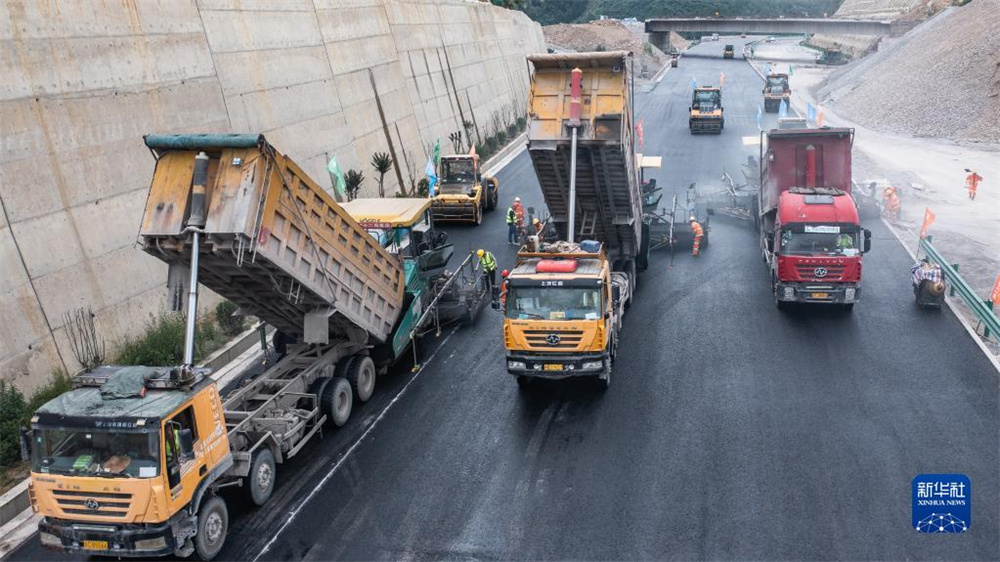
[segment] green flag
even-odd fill
[[[790,64],[789,67],[789,76],[792,76],[794,72],[793,71],[793,65]]]
[[[440,164],[440,139],[437,139],[434,149],[433,155],[433,159],[436,166]]]
[[[335,188],[338,194],[343,195],[346,193],[346,184],[343,173],[335,157],[332,157],[328,165],[328,170],[335,180]]]

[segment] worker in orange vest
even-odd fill
[[[524,226],[524,208],[521,201],[520,197],[515,197],[514,202],[512,206],[515,212],[517,229],[521,230]]]
[[[505,309],[508,285],[508,281],[509,271],[505,269],[501,272],[502,282],[499,300],[500,304],[500,311]]]
[[[692,231],[694,235],[694,240],[691,255],[696,257],[700,255],[700,247],[704,232],[702,226],[697,221],[695,217],[691,216],[689,220]]]
[[[883,214],[891,220],[898,220],[901,209],[901,202],[899,198],[897,188],[890,186],[885,188],[883,192],[884,206]]]
[[[969,169],[964,170],[969,173],[966,179],[966,187],[967,187],[970,200],[975,200],[977,193],[978,186],[983,178],[974,171]]]

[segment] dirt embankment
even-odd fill
[[[651,78],[670,58],[647,41],[641,26],[629,26],[617,20],[596,20],[586,24],[558,24],[543,27],[543,32],[548,46],[557,52],[562,51],[608,51],[623,50],[632,52],[635,56],[636,77],[641,78]],[[675,33],[671,34],[671,45],[680,50],[686,49],[688,42]]]
[[[944,138],[963,141],[1000,142],[1000,32],[1000,0],[975,0],[966,6],[948,9],[897,40],[884,43],[881,51],[832,75],[818,93],[828,103],[845,116],[874,129],[920,137]]]

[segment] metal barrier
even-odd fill
[[[919,246],[933,263],[940,265],[945,275],[945,279],[951,285],[951,294],[958,293],[979,320],[985,327],[983,336],[988,339],[991,335],[1000,342],[1000,321],[991,308],[991,304],[997,304],[979,298],[974,290],[961,276],[958,272],[958,265],[947,262],[933,245],[933,236],[928,236],[921,239]]]

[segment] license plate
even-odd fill
[[[544,364],[543,369],[546,371],[562,371],[563,369],[563,365],[561,364]]]
[[[819,293],[813,292],[815,293],[811,293],[811,298],[816,299],[828,299],[830,294],[826,293]]]
[[[109,549],[109,545],[108,541],[83,540],[83,548],[89,550],[100,550],[104,551]]]

